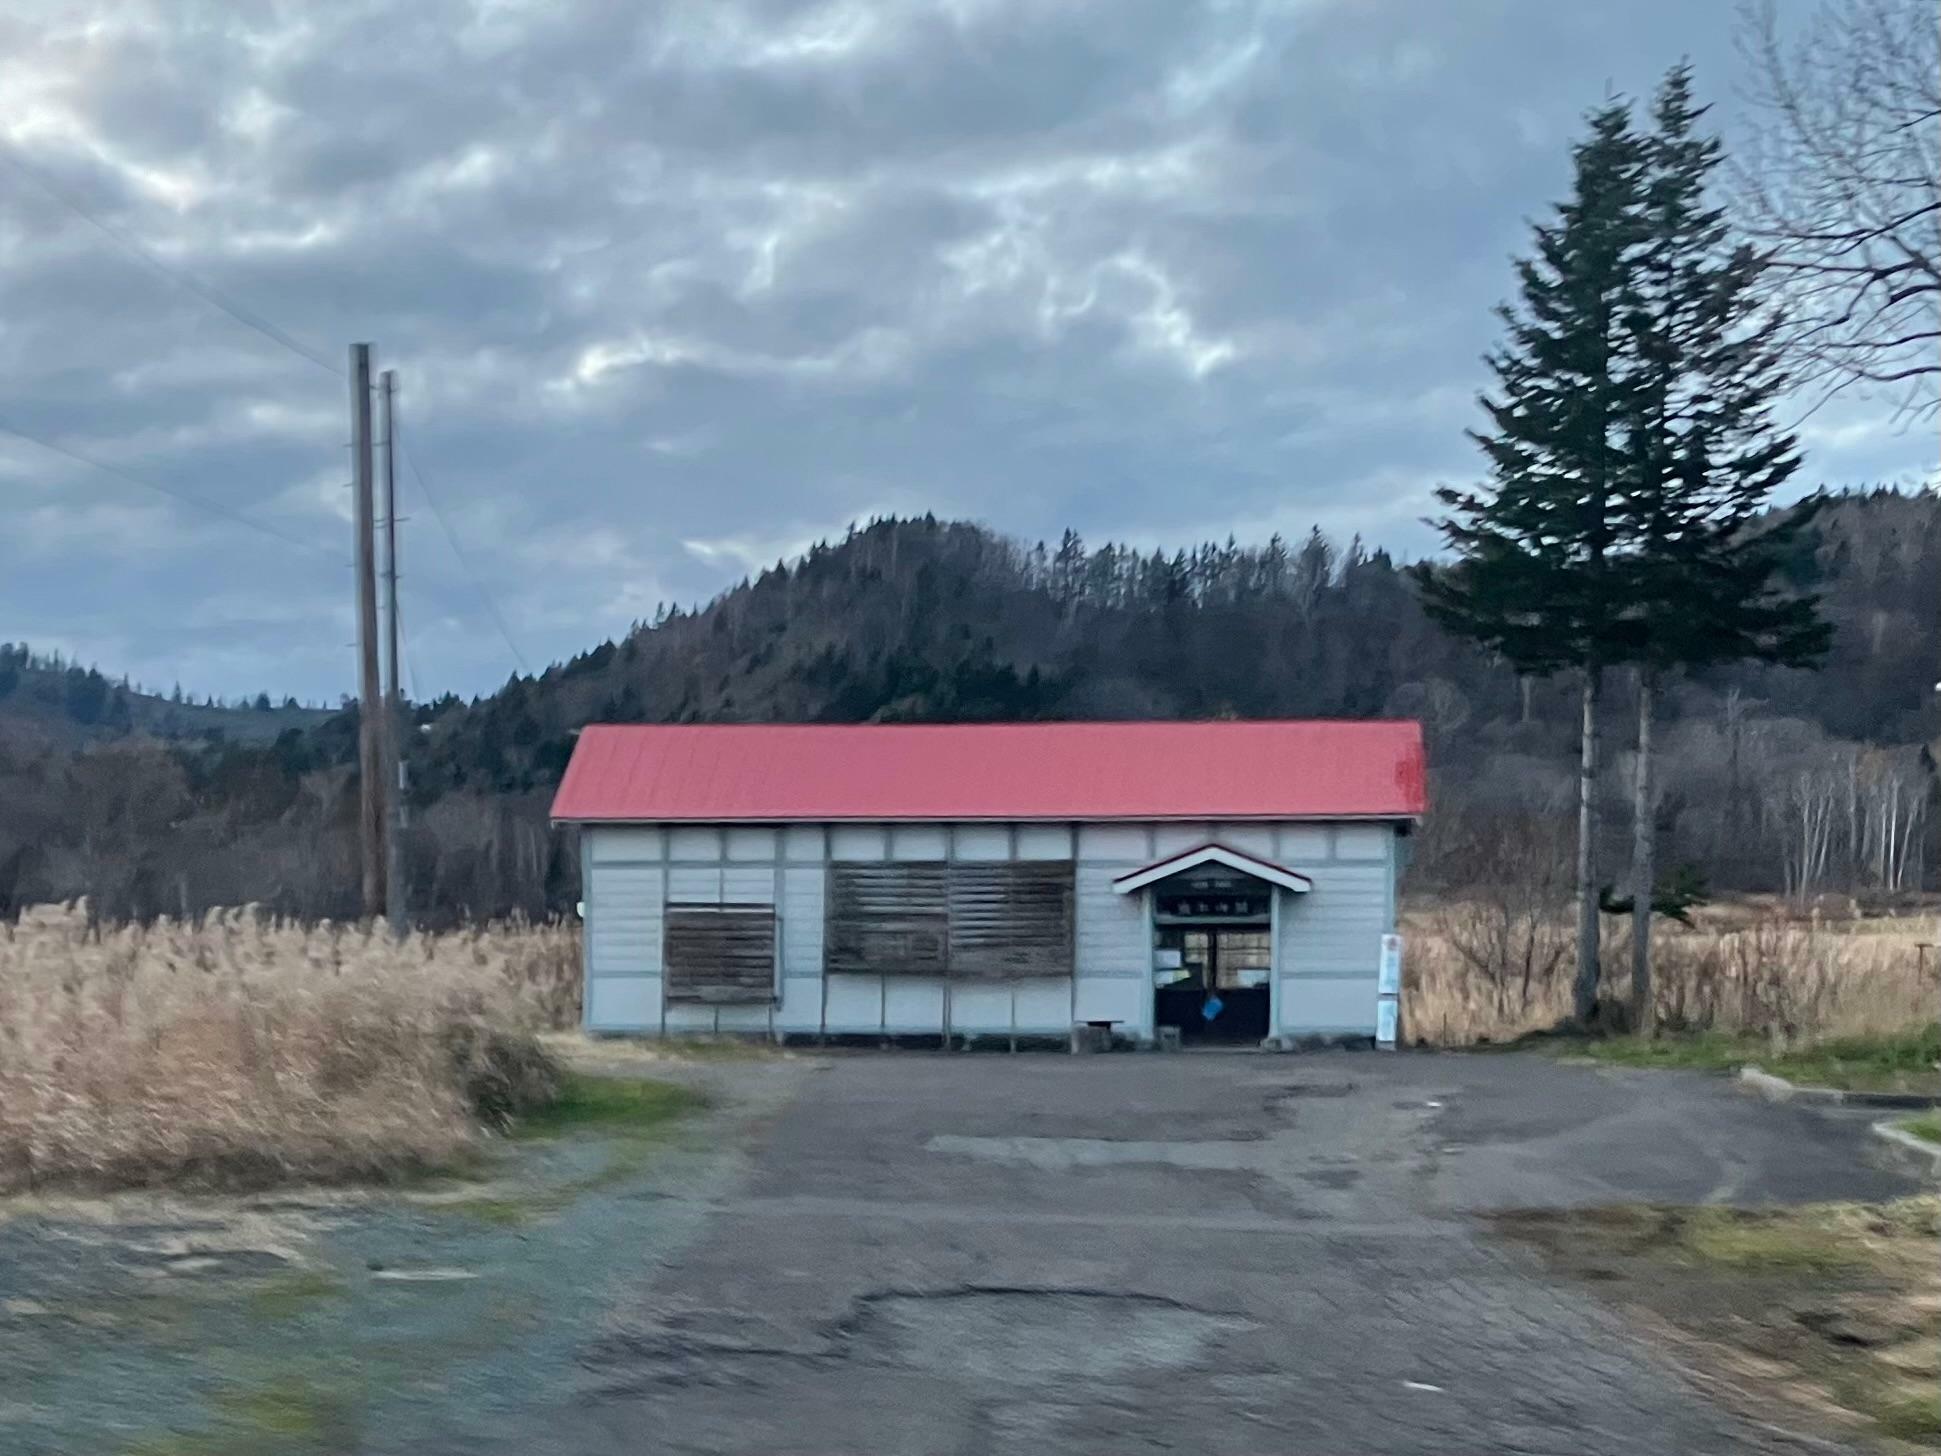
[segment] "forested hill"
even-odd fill
[[[799,721],[1408,715],[1428,718],[1446,754],[1478,752],[1506,732],[1573,714],[1571,685],[1526,685],[1428,623],[1405,573],[1384,551],[1334,544],[1317,532],[1300,544],[1212,545],[1167,554],[1065,541],[1027,548],[973,525],[922,520],[876,523],[733,589],[697,613],[676,612],[465,709],[449,703],[437,719],[419,775],[427,789],[529,787],[556,781],[576,728],[587,721]],[[1931,688],[1941,667],[1941,500],[1886,492],[1837,498],[1819,516],[1813,541],[1789,570],[1796,587],[1822,594],[1838,640],[1820,672],[1734,668],[1674,692],[1671,718],[1709,711],[1733,688],[1770,715],[1802,719],[1841,739],[1920,742],[1935,730]]]
[[[68,746],[107,741],[136,734],[161,739],[227,740],[242,743],[270,743],[286,730],[315,728],[331,717],[335,710],[301,705],[289,697],[276,704],[267,693],[233,704],[185,696],[179,686],[166,695],[107,677],[98,668],[36,653],[26,644],[0,642],[0,736],[27,738]]]
[[[545,829],[544,808],[580,726],[589,721],[898,720],[1406,715],[1422,718],[1430,735],[1435,812],[1422,874],[1453,879],[1487,855],[1488,825],[1565,821],[1575,710],[1571,684],[1528,682],[1444,635],[1423,617],[1407,573],[1382,551],[1322,538],[1153,553],[1078,541],[1027,547],[974,525],[923,520],[877,522],[730,590],[700,611],[675,611],[533,678],[515,678],[484,700],[422,704],[411,756],[413,904],[442,915],[570,905],[576,876],[569,843]],[[1937,721],[1932,687],[1941,667],[1941,502],[1881,491],[1833,500],[1788,573],[1797,588],[1822,594],[1838,639],[1823,671],[1734,668],[1676,686],[1664,703],[1667,859],[1694,857],[1725,882],[1774,886],[1787,875],[1783,802],[1796,775],[1851,761],[1915,775],[1925,804]],[[351,714],[260,747],[144,745],[138,738],[77,755],[0,749],[0,797],[16,810],[0,828],[0,904],[94,889],[117,910],[173,910],[253,898],[311,915],[352,911]],[[1624,742],[1623,682],[1612,693],[1612,742]]]

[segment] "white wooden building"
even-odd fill
[[[553,808],[555,820],[581,829],[587,1028],[596,1032],[656,1035],[735,1031],[785,1036],[1063,1037],[1075,1023],[1109,1023],[1117,1034],[1146,1042],[1171,1025],[1188,1041],[1368,1037],[1375,1033],[1383,938],[1395,930],[1398,874],[1425,800],[1421,734],[1414,723],[1312,721],[908,726],[595,726],[584,729]]]

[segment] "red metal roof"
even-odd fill
[[[912,725],[592,725],[583,730],[552,806],[554,820],[660,822],[887,820],[1059,820],[1416,818],[1425,810],[1426,786],[1421,730],[1416,722],[1310,720]]]

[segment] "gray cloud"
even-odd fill
[[[620,631],[663,599],[693,600],[870,512],[937,510],[1036,538],[1063,528],[1148,542],[1322,527],[1421,553],[1432,485],[1476,469],[1464,437],[1511,255],[1563,183],[1579,116],[1611,90],[1641,92],[1686,54],[1729,132],[1735,71],[1727,7],[1652,0],[1622,8],[1497,0],[1428,7],[1413,0],[952,0],[630,6],[526,0],[313,6],[31,1],[0,19],[0,142],[100,219],[336,360],[360,337],[401,373],[406,437],[463,548],[535,665]],[[29,638],[166,686],[333,696],[350,685],[344,385],[168,281],[25,177],[7,169],[0,195],[0,419],[313,544],[307,553],[0,435],[0,637]],[[417,691],[477,691],[503,678],[513,660],[407,471],[406,610]],[[1838,484],[1902,478],[1931,468],[1931,448],[1858,400],[1811,421],[1808,476]]]

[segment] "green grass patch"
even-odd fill
[[[1863,1266],[1866,1256],[1843,1231],[1817,1223],[1725,1209],[1701,1209],[1692,1211],[1678,1230],[1677,1245],[1694,1257],[1713,1264],[1740,1270],[1829,1272]]]
[[[248,1391],[219,1395],[215,1402],[227,1424],[268,1435],[319,1440],[344,1431],[351,1425],[347,1401],[335,1393],[322,1391],[300,1377],[285,1377]]]
[[[270,1280],[257,1287],[250,1295],[250,1306],[258,1314],[271,1318],[287,1318],[295,1315],[317,1300],[334,1296],[342,1292],[342,1284],[330,1275],[320,1271],[309,1270],[293,1272]]]
[[[1906,1119],[1895,1124],[1898,1128],[1916,1137],[1932,1143],[1941,1144],[1941,1110],[1920,1116]]]
[[[216,1422],[206,1431],[139,1440],[122,1448],[125,1456],[260,1456],[266,1452],[332,1456],[358,1446],[360,1419],[355,1403],[340,1392],[324,1389],[300,1376],[290,1375],[244,1389],[220,1391],[211,1400]]]
[[[1877,1407],[1873,1413],[1878,1426],[1883,1434],[1902,1440],[1930,1445],[1941,1444],[1941,1394],[1927,1393],[1893,1399]]]
[[[1729,1071],[1758,1060],[1770,1050],[1765,1042],[1718,1033],[1700,1033],[1652,1038],[1625,1036],[1597,1039],[1574,1040],[1561,1046],[1566,1053],[1588,1057],[1598,1062],[1621,1066]]]
[[[503,1195],[491,1192],[438,1204],[443,1210],[498,1227],[521,1227],[563,1210],[581,1196],[615,1186],[637,1174],[654,1155],[657,1146],[680,1118],[705,1106],[705,1097],[694,1089],[666,1081],[568,1072],[562,1077],[557,1099],[521,1117],[509,1128],[508,1137],[523,1143],[581,1137],[600,1143],[602,1158],[596,1170],[566,1181],[547,1183]]]
[[[597,1132],[607,1135],[640,1136],[655,1134],[677,1119],[704,1106],[705,1098],[693,1088],[663,1081],[569,1073],[562,1078],[557,1099],[520,1117],[510,1130],[510,1137],[523,1140],[556,1138],[578,1133]]]
[[[1798,1085],[1872,1091],[1941,1093],[1941,1022],[1895,1034],[1838,1038],[1787,1051],[1775,1051],[1766,1040],[1710,1032],[1649,1038],[1617,1037],[1569,1043],[1567,1050],[1610,1065],[1728,1071],[1752,1064]]]

